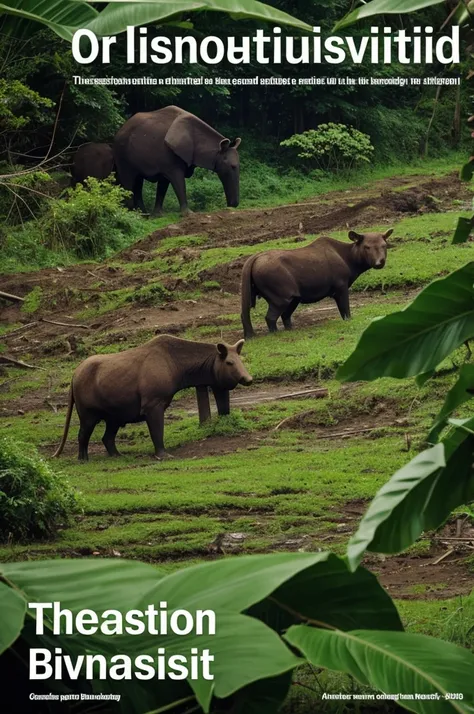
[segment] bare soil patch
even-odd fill
[[[388,558],[383,562],[364,562],[378,576],[381,583],[393,598],[416,600],[445,599],[462,595],[468,595],[474,587],[474,575],[462,557],[453,555],[452,560],[446,560],[436,564],[437,557],[442,553],[439,549],[433,548],[433,554],[418,557],[406,555]]]
[[[145,253],[152,251],[165,236],[180,235],[205,235],[211,245],[240,245],[261,243],[281,237],[316,234],[326,231],[355,227],[372,223],[391,223],[401,214],[440,211],[452,207],[452,200],[464,197],[468,200],[470,193],[454,173],[441,178],[427,180],[425,175],[378,181],[371,189],[331,192],[328,196],[330,200],[320,199],[272,208],[216,212],[212,214],[192,214],[178,224],[159,230],[120,254],[121,260],[134,260],[133,251],[141,250]],[[401,192],[392,190],[395,184],[399,190],[405,183],[410,187]]]
[[[232,297],[238,293],[243,258],[201,273],[195,279],[194,288],[209,278],[219,282],[222,290],[209,293],[199,302],[172,299],[163,306],[147,306],[132,302],[100,316],[87,319],[77,318],[77,314],[98,304],[103,294],[126,288],[140,288],[157,275],[154,271],[146,269],[146,262],[154,258],[153,251],[166,236],[194,234],[205,235],[209,246],[232,246],[261,243],[281,237],[294,237],[297,243],[307,235],[377,223],[391,224],[405,214],[451,209],[453,199],[471,198],[468,190],[455,173],[444,177],[426,180],[423,176],[387,179],[365,189],[332,192],[316,200],[272,208],[216,212],[212,214],[194,214],[178,223],[153,233],[116,256],[113,264],[84,264],[2,277],[2,290],[24,297],[38,285],[43,291],[42,307],[34,316],[25,315],[18,304],[1,303],[0,312],[0,325],[18,324],[25,329],[3,338],[12,356],[24,354],[74,354],[80,352],[81,342],[91,334],[100,335],[101,344],[106,333],[123,332],[123,342],[131,334],[143,330],[175,333],[192,326],[217,322],[220,315],[239,312],[238,300]],[[173,276],[160,277],[171,293],[194,287]],[[117,261],[143,261],[145,270],[131,273],[116,265]],[[68,323],[83,324],[89,329],[53,325],[41,321],[42,318]],[[296,318],[302,325],[319,313],[298,311]],[[192,248],[182,248],[180,253],[187,250],[197,252]],[[25,327],[30,322],[37,323],[31,328]]]

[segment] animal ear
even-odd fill
[[[194,143],[191,128],[185,116],[178,116],[172,123],[167,132],[164,140],[166,145],[189,166],[193,164],[194,150]]]
[[[222,152],[224,152],[230,147],[231,143],[230,139],[226,138],[225,138],[220,141],[219,150]]]
[[[349,231],[348,235],[350,239],[351,240],[357,243],[358,243],[362,242],[364,238],[364,234],[358,234],[357,232],[353,231]]]
[[[228,348],[226,344],[222,343],[218,343],[217,346],[217,350],[222,359],[226,358],[228,354]]]
[[[237,149],[240,145],[241,143],[241,139],[242,138],[238,137],[231,143],[231,147]]]
[[[386,232],[383,236],[384,239],[386,240],[391,236],[394,231],[394,229],[390,229],[386,231]]]
[[[240,339],[234,346],[238,354],[240,354],[242,350],[245,341],[244,339]]]
[[[184,111],[174,119],[165,136],[165,142],[170,149],[186,163],[188,167],[192,165],[211,170],[215,168],[216,157],[220,149],[220,144],[224,141],[231,142],[227,139],[222,140],[222,135],[206,123],[194,115]]]

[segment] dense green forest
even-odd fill
[[[111,141],[118,128],[135,112],[158,109],[172,103],[194,113],[231,137],[242,136],[242,201],[245,206],[269,196],[282,199],[314,194],[316,185],[334,175],[335,166],[319,166],[298,158],[297,152],[280,144],[291,136],[329,122],[355,128],[368,136],[373,147],[369,162],[358,162],[353,168],[385,167],[394,162],[410,163],[425,157],[439,157],[459,148],[469,135],[465,124],[469,96],[467,85],[446,87],[427,86],[405,87],[354,85],[297,86],[227,86],[219,84],[191,86],[74,85],[73,76],[94,77],[180,76],[229,77],[353,76],[399,77],[436,75],[457,76],[465,70],[464,66],[451,68],[438,65],[373,65],[367,58],[361,66],[346,62],[338,65],[312,64],[249,65],[207,64],[157,65],[127,64],[125,33],[118,36],[110,64],[78,65],[72,57],[69,43],[46,29],[39,29],[24,40],[4,37],[0,49],[0,174],[15,174],[10,181],[4,176],[0,194],[0,212],[7,225],[18,224],[43,214],[48,196],[57,196],[67,185],[67,178],[60,173],[68,171],[74,148],[86,141]],[[150,35],[192,35],[198,39],[217,32],[220,37],[252,35],[262,24],[251,20],[236,21],[227,15],[203,12],[181,17],[181,22],[148,29]],[[321,26],[323,34],[330,35],[337,20],[349,9],[346,1],[279,0],[275,6],[313,25]],[[191,198],[195,211],[222,206],[221,188],[207,172],[198,170],[190,185]],[[397,29],[426,23],[440,29],[449,9],[438,5],[415,15],[388,16],[387,24]],[[351,34],[358,36],[369,33],[370,21],[351,28]],[[284,27],[281,33],[297,36],[300,31]],[[16,174],[37,167],[39,173]]]

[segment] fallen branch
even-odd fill
[[[43,371],[47,371],[46,369],[41,367],[28,364],[22,361],[13,359],[14,358],[7,357],[3,355],[0,355],[0,364],[3,364],[17,366],[21,368],[28,369],[38,369]]]
[[[0,298],[14,302],[24,302],[26,298],[24,298],[14,295],[1,291],[0,292]]]
[[[284,419],[280,422],[274,427],[273,431],[277,431],[278,430],[286,423],[296,418],[304,417],[305,416],[313,413],[314,411],[313,409],[302,412],[301,412],[295,415],[295,414],[288,417]]]
[[[305,390],[292,393],[280,395],[273,397],[273,400],[278,400],[296,398],[302,396],[310,395],[316,398],[323,398],[328,396],[328,388],[316,388],[314,389]]]
[[[293,393],[274,396],[268,396],[256,397],[252,399],[245,397],[240,398],[238,397],[233,400],[235,404],[239,404],[241,406],[245,406],[249,404],[257,404],[265,402],[269,402],[279,400],[303,397],[308,395],[314,398],[323,398],[328,396],[328,388],[318,388],[316,389],[311,389]]]
[[[323,438],[335,438],[355,435],[363,433],[377,430],[382,427],[378,426],[376,427],[365,428],[359,429],[348,430],[341,432],[328,434],[323,436]],[[394,426],[392,425],[382,425],[385,426]]]
[[[446,558],[454,552],[454,548],[451,547],[450,549],[430,563],[430,565],[436,565]]]
[[[105,284],[111,282],[102,277],[97,275],[91,271],[89,270],[86,271],[86,272],[93,277],[98,280],[104,283]]]
[[[470,542],[474,543],[474,536],[468,537],[449,537],[439,536],[435,536],[434,535],[433,540],[447,541],[466,542]]]
[[[89,326],[84,325],[82,324],[66,323],[58,321],[55,321],[43,318],[40,318],[40,321],[43,322],[59,326],[78,328],[90,330]]]
[[[33,321],[35,322],[28,323],[8,332],[3,335],[4,338],[7,338],[17,333],[28,329],[32,327],[37,324],[38,324],[37,321]]]

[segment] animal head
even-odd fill
[[[253,381],[251,376],[246,369],[241,359],[240,354],[245,340],[241,339],[236,344],[231,345],[221,342],[217,344],[217,354],[215,362],[215,375],[218,386],[224,389],[233,389],[239,384],[249,386]]]
[[[393,229],[390,229],[384,233],[370,233],[360,234],[354,231],[349,231],[349,237],[355,244],[360,260],[370,268],[380,269],[385,266],[387,254],[387,239],[393,233]]]
[[[221,140],[218,153],[216,158],[215,169],[223,185],[228,207],[236,207],[239,203],[239,184],[240,166],[238,148],[241,142],[241,138],[237,138],[232,141],[227,138]]]

